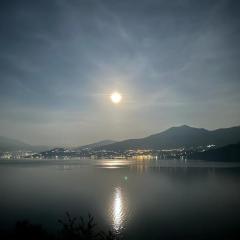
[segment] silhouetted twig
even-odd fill
[[[77,240],[112,240],[117,238],[114,235],[110,230],[106,233],[103,231],[97,231],[96,226],[97,226],[92,215],[88,213],[88,218],[86,222],[81,216],[78,221],[76,217],[71,217],[69,213],[67,211],[65,221],[61,219],[57,221],[62,225],[61,235],[62,239]]]
[[[86,221],[82,216],[78,219],[75,217],[71,217],[71,215],[67,212],[64,219],[57,220],[61,225],[61,229],[59,235],[53,236],[43,229],[41,225],[35,225],[26,220],[20,221],[16,223],[14,231],[10,232],[0,232],[0,238],[6,240],[23,240],[21,239],[28,240],[116,240],[117,238],[110,230],[106,233],[103,231],[98,231],[96,227],[97,226],[92,215],[90,213]]]

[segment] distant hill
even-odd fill
[[[236,143],[238,144],[233,144],[222,147],[216,149],[212,149],[204,152],[200,152],[194,153],[189,157],[192,159],[204,160],[213,161],[225,161],[227,162],[232,161],[236,161],[240,162],[240,143]]]
[[[24,142],[14,139],[1,136],[0,137],[0,151],[4,152],[5,151],[17,151],[21,150],[30,151],[34,151],[38,152],[43,151],[49,149],[49,147],[45,146],[33,146]]]
[[[60,147],[58,148],[54,148],[50,150],[41,152],[40,154],[36,154],[34,157],[42,155],[40,156],[45,158],[68,157],[79,157],[79,152],[87,152],[90,150],[114,143],[116,142],[112,140],[104,140],[95,143],[82,146],[75,148],[64,148]]]
[[[101,147],[115,143],[116,143],[116,141],[110,140],[104,140],[102,141],[101,141],[94,143],[82,146],[75,148],[73,149],[76,151],[78,151],[86,149],[92,149]]]
[[[18,150],[22,149],[26,150],[30,148],[31,146],[28,144],[24,143],[24,142],[9,138],[8,138],[1,136],[0,137],[0,150],[3,151]]]
[[[63,148],[59,147],[61,148],[54,148],[50,150],[46,151],[44,151],[39,154],[34,155],[34,157],[40,156],[41,154],[41,157],[48,158],[55,158],[57,156],[61,157],[62,156],[67,156],[71,155],[71,150],[67,148]]]
[[[172,127],[160,133],[148,136],[148,137],[136,139],[129,139],[124,141],[116,142],[112,140],[106,140],[83,146],[72,149],[74,151],[79,151],[93,149],[102,149],[116,151],[122,151],[132,149],[168,149],[181,148],[183,147],[188,148],[201,146],[214,145],[217,147],[221,147],[226,145],[233,144],[240,142],[240,126],[228,128],[212,130],[208,130],[201,128],[196,128],[184,125],[177,127]],[[17,140],[3,137],[0,137],[0,151],[8,151],[25,150],[29,150],[37,152],[45,151],[50,149],[49,147],[41,146],[33,146]]]
[[[170,149],[184,147],[191,147],[204,146],[213,144],[219,147],[230,144],[240,142],[240,126],[235,127],[213,130],[212,131],[201,128],[196,128],[183,125],[184,126],[170,128],[160,133],[149,136],[144,138],[136,139],[131,139],[119,142],[114,143],[103,147],[98,147],[108,150],[121,151],[131,149],[145,148],[146,149]]]

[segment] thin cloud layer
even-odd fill
[[[103,139],[121,139],[131,137],[139,137],[160,131],[170,126],[185,124],[209,128],[227,127],[233,125],[239,125],[240,113],[238,106],[240,99],[240,47],[240,19],[239,15],[240,5],[237,1],[192,1],[184,0],[174,1],[142,0],[122,1],[108,0],[96,1],[92,0],[24,1],[1,1],[0,12],[0,71],[0,129],[1,135],[18,138],[35,144],[70,145],[79,145]],[[116,90],[123,94],[123,102],[117,107],[109,103],[109,94]]]

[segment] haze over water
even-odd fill
[[[0,172],[1,178],[0,187],[1,193],[0,204],[1,208],[0,225],[1,229],[10,228],[17,220],[28,219],[34,223],[39,223],[51,231],[56,231],[58,227],[57,219],[62,218],[67,210],[74,216],[86,216],[91,213],[100,227],[111,230],[121,237],[128,239],[169,239],[174,237],[186,239],[211,238],[225,237],[230,238],[240,233],[240,191],[240,164],[234,163],[218,163],[195,161],[183,161],[153,160],[141,161],[140,160],[122,160],[16,160],[0,161]]]

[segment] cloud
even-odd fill
[[[159,1],[155,0],[127,1],[74,1],[24,1],[1,2],[0,15],[0,54],[0,96],[1,128],[6,136],[15,134],[27,141],[39,143],[45,142],[46,135],[50,142],[75,144],[75,141],[84,144],[97,139],[135,137],[161,130],[167,126],[184,124],[197,125],[204,127],[219,126],[223,127],[227,124],[213,108],[227,114],[232,124],[239,124],[237,118],[240,114],[236,107],[239,97],[239,67],[240,51],[238,46],[240,35],[239,3],[235,1]],[[116,89],[124,95],[123,104],[116,109],[109,103],[108,95]],[[28,127],[35,134],[26,135]],[[57,131],[67,136],[59,139]],[[230,109],[235,109],[235,113],[230,116]],[[210,122],[203,119],[210,115]]]

